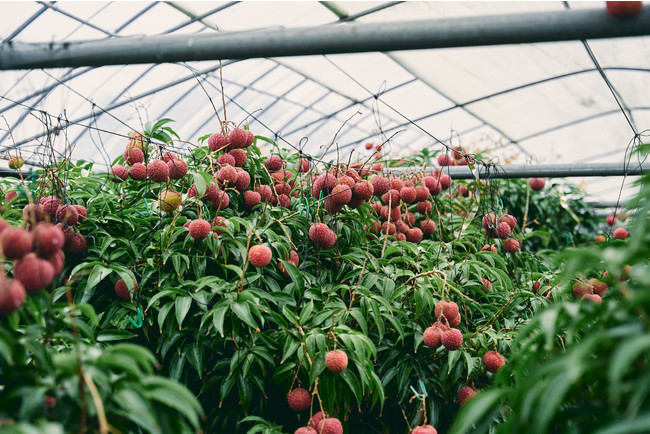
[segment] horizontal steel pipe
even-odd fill
[[[0,69],[16,69],[70,67],[235,59],[381,51],[405,50],[528,43],[637,36],[650,35],[650,8],[644,8],[633,17],[617,19],[608,15],[604,7],[597,9],[573,10],[512,14],[379,23],[351,23],[303,28],[269,29],[240,32],[112,38],[99,40],[72,42],[21,43],[14,41],[0,44]]]
[[[650,170],[650,163],[643,164],[633,163],[629,164],[627,168],[621,163],[599,163],[595,164],[556,164],[534,165],[505,165],[482,167],[478,168],[478,174],[480,179],[491,178],[531,178],[535,177],[550,178],[577,177],[597,177],[635,175],[641,175],[646,171]],[[468,166],[450,166],[442,168],[443,173],[448,174],[454,179],[473,179],[474,175]]]

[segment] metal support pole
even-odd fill
[[[575,177],[624,176],[641,175],[646,171],[650,170],[650,163],[640,164],[631,162],[627,168],[621,163],[598,163],[596,164],[556,164],[534,165],[514,165],[478,167],[478,174],[480,179],[509,178],[531,178],[535,177],[552,178]],[[448,175],[453,179],[474,179],[471,169],[467,166],[451,166],[442,168],[443,173]]]
[[[331,26],[190,35],[166,35],[58,43],[3,43],[0,47],[0,69],[16,69],[113,65],[227,59],[237,59],[342,53],[423,49],[546,42],[650,35],[650,8],[645,8],[635,15],[625,19],[617,19],[607,14],[604,8],[594,9],[467,17],[381,23],[359,23]]]

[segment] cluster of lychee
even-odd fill
[[[19,309],[25,301],[27,294],[36,294],[52,283],[56,276],[60,274],[64,265],[65,255],[62,250],[65,242],[64,234],[59,227],[47,222],[40,222],[34,225],[31,231],[20,228],[10,226],[8,222],[0,219],[0,245],[4,258],[13,261],[12,278],[7,278],[3,269],[0,275],[0,314],[8,315]]]
[[[503,246],[507,252],[514,253],[518,251],[520,247],[519,241],[515,238],[511,236],[512,232],[517,225],[517,221],[515,217],[506,213],[498,217],[495,213],[485,213],[482,219],[482,225],[485,231],[486,236],[490,238],[497,238],[504,239]],[[480,249],[496,252],[496,247],[493,245],[488,245]]]
[[[442,300],[435,305],[434,313],[437,320],[429,327],[424,331],[423,338],[425,345],[431,348],[436,349],[442,346],[451,351],[459,350],[463,342],[463,337],[461,332],[456,328],[460,323],[461,319],[458,305],[452,301],[449,302]]]
[[[608,284],[596,278],[592,278],[587,280],[582,279],[575,282],[572,288],[572,293],[574,297],[589,300],[598,304],[602,303],[602,298],[608,289]]]
[[[67,253],[78,255],[85,253],[87,249],[87,241],[85,236],[75,230],[79,223],[83,222],[87,217],[87,211],[85,207],[81,205],[63,203],[57,196],[51,195],[40,198],[39,203],[30,203],[23,208],[23,218],[28,224],[28,229],[42,222],[48,222],[57,223],[57,227],[62,231],[65,243],[63,247]]]
[[[472,163],[471,157],[466,157],[466,152],[464,148],[460,146],[458,146],[452,149],[451,155],[447,153],[439,155],[437,161],[440,166],[461,166],[468,165],[468,163]]]

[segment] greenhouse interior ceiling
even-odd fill
[[[218,116],[249,125],[250,130],[308,154],[343,161],[372,154],[364,148],[365,143],[383,144],[386,158],[398,158],[424,150],[445,150],[443,145],[462,146],[470,153],[482,152],[497,164],[554,164],[639,163],[628,159],[633,145],[647,140],[650,123],[650,37],[631,30],[625,37],[608,37],[607,33],[586,41],[569,36],[545,42],[517,42],[526,17],[581,19],[599,14],[618,28],[649,22],[650,10],[646,7],[636,16],[620,20],[605,15],[605,2],[64,2],[38,2],[0,2],[0,13],[9,18],[1,26],[0,133],[4,162],[17,151],[32,168],[44,164],[41,148],[47,144],[77,160],[91,160],[108,168],[124,146],[130,131],[142,131],[145,122],[169,117],[182,141],[191,144],[220,129]],[[318,31],[326,49],[312,48],[311,54],[247,55],[201,60],[191,59],[150,62],[131,57],[131,61],[75,63],[62,52],[59,63],[37,63],[32,47],[54,46],[51,54],[93,43],[106,48],[134,45],[152,36],[163,54],[165,42],[184,41],[220,33],[244,45],[282,40],[283,34],[298,36],[302,29]],[[408,33],[412,23],[423,20],[478,26],[472,43],[456,42],[431,48],[380,50],[382,32],[388,28]],[[597,201],[625,200],[636,192],[632,181],[623,183],[624,176],[570,178]],[[352,50],[335,46],[337,33],[358,27],[380,43]],[[493,45],[480,43],[482,23],[491,23],[496,16],[503,20],[505,37]]]

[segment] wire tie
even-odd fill
[[[137,308],[137,314],[138,320],[137,324],[132,318],[129,318],[129,320],[132,324],[134,327],[138,328],[142,327],[143,323],[143,318],[141,308],[139,305]]]

